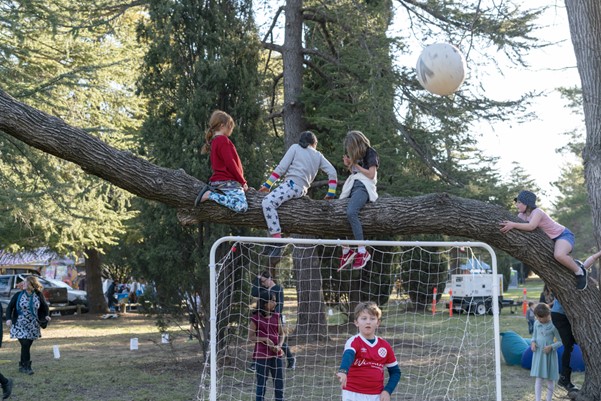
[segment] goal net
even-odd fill
[[[204,366],[197,396],[198,400],[225,401],[255,400],[256,378],[252,356],[255,344],[248,339],[250,318],[256,306],[256,290],[268,283],[258,277],[264,272],[270,273],[274,281],[284,289],[282,313],[287,335],[286,343],[291,354],[283,360],[285,400],[341,400],[341,390],[336,375],[347,339],[357,333],[352,313],[358,302],[375,301],[383,311],[382,321],[376,334],[389,342],[393,348],[401,370],[401,378],[391,400],[437,401],[450,400],[501,400],[498,306],[499,286],[496,269],[496,257],[490,245],[476,242],[424,242],[354,241],[285,238],[223,237],[211,249],[211,325],[209,358]],[[474,259],[490,266],[494,284],[488,314],[474,313],[468,309],[462,313],[449,307],[449,285],[452,275],[466,273]],[[365,246],[372,258],[363,269],[353,269],[350,265],[339,271],[340,261],[343,246]],[[274,400],[274,381],[268,376],[265,400]],[[282,252],[280,257],[275,250],[280,247]]]

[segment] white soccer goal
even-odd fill
[[[366,241],[249,237],[224,237],[215,242],[210,253],[211,305],[209,358],[203,369],[197,399],[215,401],[255,401],[255,373],[250,369],[254,344],[248,341],[248,324],[256,299],[251,296],[253,280],[264,270],[269,270],[277,283],[286,288],[283,312],[289,337],[286,342],[297,359],[295,369],[285,369],[284,399],[290,401],[341,400],[341,390],[335,375],[339,366],[346,340],[356,333],[351,310],[357,302],[374,300],[383,311],[382,323],[376,334],[392,344],[402,372],[400,381],[391,400],[433,401],[492,400],[501,401],[500,342],[499,337],[499,282],[497,276],[496,255],[489,245],[478,242],[420,242]],[[461,273],[460,267],[473,258],[491,264],[493,280],[492,310],[487,314],[457,313],[448,308],[449,297],[444,288],[453,273]],[[362,244],[372,255],[371,261],[361,270],[344,269],[338,272],[342,246],[356,246]],[[278,263],[267,255],[270,243],[286,247]],[[264,400],[274,400],[273,383],[269,377]]]

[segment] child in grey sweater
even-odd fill
[[[332,199],[336,196],[337,176],[335,168],[316,148],[318,142],[316,136],[310,131],[306,131],[300,134],[299,143],[291,146],[267,180],[258,191],[265,192],[270,192],[262,201],[263,211],[269,233],[273,238],[281,238],[281,228],[277,208],[286,201],[304,196],[320,170],[328,174],[328,192],[325,199]],[[284,175],[283,182],[271,192],[273,184]],[[280,256],[273,253],[281,253],[281,248],[275,248],[270,256]]]

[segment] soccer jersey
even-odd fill
[[[392,367],[398,365],[393,349],[388,342],[378,337],[377,336],[373,344],[359,334],[347,339],[345,346],[345,350],[353,350],[355,354],[354,360],[348,372],[345,390],[363,394],[380,394],[384,388],[384,367]]]

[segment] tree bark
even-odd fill
[[[300,102],[300,97],[303,85],[303,74],[304,62],[302,40],[302,33],[303,21],[302,12],[303,0],[287,0],[285,7],[285,18],[284,43],[282,57],[284,76],[284,96],[283,117],[285,137],[285,149],[289,148],[293,144],[297,143],[301,132],[305,129],[305,124],[303,120],[303,108]]]
[[[102,290],[101,261],[99,252],[95,249],[88,249],[85,253],[86,288],[88,300],[89,313],[106,313],[108,310],[107,304]]]
[[[320,255],[315,248],[305,248],[299,247],[294,250],[292,255],[294,272],[297,283],[297,296],[298,302],[297,323],[295,331],[295,336],[303,336],[303,342],[310,341],[316,342],[323,340],[327,335],[327,320],[325,314],[325,306],[322,288],[322,284]]]
[[[365,236],[386,239],[397,235],[426,234],[440,234],[477,240],[508,253],[531,267],[557,294],[571,322],[575,336],[581,346],[587,372],[586,379],[578,400],[601,400],[601,365],[595,362],[601,358],[601,307],[601,299],[598,288],[591,283],[585,291],[575,291],[574,276],[553,258],[553,242],[540,230],[529,232],[514,230],[504,235],[499,230],[499,223],[504,220],[517,220],[514,214],[496,205],[441,193],[436,193],[410,198],[402,198],[381,196],[377,202],[368,204],[361,212]],[[209,201],[194,209],[193,204],[197,191],[204,183],[183,172],[158,167],[131,154],[114,149],[79,129],[71,127],[61,120],[18,102],[0,89],[0,130],[38,149],[79,165],[86,171],[144,198],[158,201],[177,208],[180,220],[183,224],[193,224],[201,221],[259,228],[266,228],[261,207],[262,193],[252,190],[247,193],[249,211],[240,215]],[[338,238],[353,237],[346,216],[346,200],[312,200],[305,197],[284,203],[278,210],[283,230],[287,232],[318,237]],[[301,223],[297,216],[304,216]]]
[[[600,107],[601,99],[601,3],[597,0],[565,0],[572,42],[574,49],[581,82],[586,131],[586,141],[583,153],[585,176],[588,192],[588,199],[591,206],[595,239],[601,245],[601,111]],[[587,376],[582,390],[576,400],[601,400],[601,367],[598,363],[592,364],[586,363]],[[600,336],[598,331],[576,330],[578,340],[591,340],[595,337],[595,342],[599,343]],[[589,361],[594,361],[589,348],[586,353]],[[587,317],[594,316],[589,314],[598,311],[587,311]],[[595,297],[599,299],[599,294],[595,290]],[[587,301],[582,300],[583,307]]]
[[[304,54],[303,43],[303,0],[287,0],[284,9],[285,17],[284,44],[282,50],[284,89],[283,119],[285,136],[285,149],[298,142],[301,132],[307,128],[303,117],[305,109],[300,101],[303,84]],[[313,258],[299,260],[294,263],[295,273],[298,285],[297,290],[299,297],[299,310],[296,329],[296,334],[317,338],[325,333],[326,325],[325,306],[323,302],[321,279],[318,262]]]
[[[79,165],[83,170],[106,180],[132,193],[144,198],[157,201],[175,207],[188,207],[193,205],[196,194],[204,184],[182,171],[162,168],[134,155],[130,152],[116,150],[97,138],[80,129],[72,127],[59,118],[52,116],[19,102],[0,89],[0,130],[40,150]],[[148,193],[150,187],[155,189]]]
[[[577,61],[577,65],[581,81],[583,100],[583,108],[587,135],[583,156],[588,195],[592,211],[597,243],[601,243],[601,109],[599,108],[601,95],[601,4],[597,1],[587,0],[583,1],[566,1],[566,6],[573,45]]]

